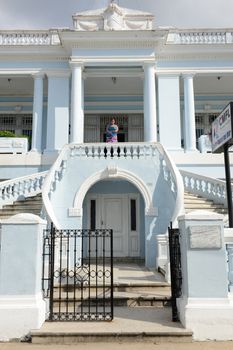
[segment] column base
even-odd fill
[[[0,296],[0,341],[8,341],[12,339],[19,339],[25,336],[33,329],[40,329],[40,328],[45,320],[46,312],[46,305],[43,299],[41,294],[33,296],[23,296],[19,295],[15,296]]]
[[[194,340],[204,341],[205,340],[233,340],[233,304],[231,303],[229,298],[188,298],[185,297],[177,299],[177,304],[179,312],[180,321],[184,327],[193,331],[193,336]]]

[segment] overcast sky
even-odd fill
[[[144,11],[151,12],[155,15],[155,24],[158,26],[173,26],[182,28],[209,27],[228,27],[233,28],[233,0],[115,0],[120,6]],[[62,27],[68,27],[72,28],[72,14],[82,11],[104,7],[111,1],[108,0],[0,0],[0,29],[44,29]]]

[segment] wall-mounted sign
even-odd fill
[[[223,151],[223,146],[227,143],[232,146],[233,142],[233,137],[232,139],[233,131],[233,120],[232,116],[233,110],[233,102],[230,102],[224,109],[220,114],[214,121],[212,124],[212,151],[218,153]]]

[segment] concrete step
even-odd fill
[[[55,309],[60,303],[62,310],[69,306],[73,310],[74,302],[77,307],[82,304],[84,307],[89,305],[93,306],[97,304],[101,307],[103,304],[108,305],[110,304],[110,288],[98,288],[97,291],[94,289],[75,290],[75,292],[59,292],[59,290],[55,290],[53,295],[54,305]],[[114,301],[114,306],[127,306],[131,307],[144,306],[151,306],[162,307],[170,305],[171,295],[170,290],[165,290],[156,288],[152,291],[144,290],[143,292],[138,291],[130,292],[118,292],[114,291],[113,295]]]
[[[140,307],[136,308],[122,307],[114,307],[114,317],[113,321],[105,322],[91,321],[93,322],[45,322],[41,329],[36,331],[31,331],[31,339],[33,344],[77,344],[81,342],[107,342],[111,343],[122,342],[150,342],[154,343],[169,342],[192,342],[192,331],[184,329],[180,323],[171,321],[171,308]]]
[[[20,210],[14,208],[10,208],[4,209],[6,208],[1,209],[1,213],[6,214],[4,215],[12,214],[10,215],[15,215],[15,213],[23,213],[25,212],[36,213],[40,212],[40,209],[33,209],[29,207],[28,208],[24,208]]]
[[[31,197],[28,197],[23,200],[15,201],[13,204],[9,205],[4,205],[2,209],[0,209],[0,218],[2,219],[6,219],[14,215],[22,213],[31,213],[40,216],[42,208],[42,197],[40,193],[39,195]]]
[[[211,212],[213,212],[225,215],[226,213],[227,215],[227,209],[221,208],[223,209],[215,208],[210,208],[212,207],[204,209]],[[202,209],[203,211],[203,208],[185,208],[185,212],[188,213],[194,210],[198,210]]]
[[[207,200],[209,199],[192,198],[184,198],[184,203],[191,204],[191,203],[206,204],[212,203],[213,205],[213,201]]]
[[[184,197],[184,204],[185,212],[188,213],[194,210],[205,210],[222,214],[227,214],[227,209],[226,207],[225,209],[223,204],[217,204],[213,202],[214,201],[202,197],[198,195],[194,195],[187,192],[185,192]]]
[[[185,203],[185,207],[188,208],[198,208],[202,209],[211,208],[221,209],[225,209],[223,205],[219,204],[209,203],[202,204],[196,203]]]
[[[42,205],[37,205],[33,204],[29,205],[21,204],[23,205],[4,205],[2,208],[2,210],[17,211],[25,211],[25,209],[36,210],[41,210]]]
[[[117,306],[154,306],[161,307],[170,305],[171,294],[170,285],[165,282],[155,281],[152,283],[128,283],[123,284],[119,283],[113,285],[114,305]],[[90,285],[85,285],[82,291],[79,286],[75,286],[71,284],[62,286],[55,286],[53,295],[55,307],[57,307],[60,298],[62,309],[67,304],[71,305],[75,303],[79,304],[81,299],[84,306],[89,304],[93,305],[96,304],[96,300],[98,297],[98,306],[103,300],[103,294],[107,304],[110,299],[110,284],[105,285],[105,289],[102,284],[96,287],[94,283]]]

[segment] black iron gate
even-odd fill
[[[175,228],[176,229],[172,228],[172,223],[168,229],[169,235],[169,244],[170,262],[171,284],[171,292],[172,314],[172,319],[173,321],[177,321],[179,320],[177,308],[176,299],[177,298],[181,296],[182,281],[181,260],[180,243],[179,239],[180,235],[179,229]]]
[[[43,256],[42,287],[45,296],[49,301],[49,309],[48,320],[53,321],[111,321],[113,318],[113,249],[112,230],[105,229],[101,230],[57,230],[52,225],[50,230],[44,230]]]

